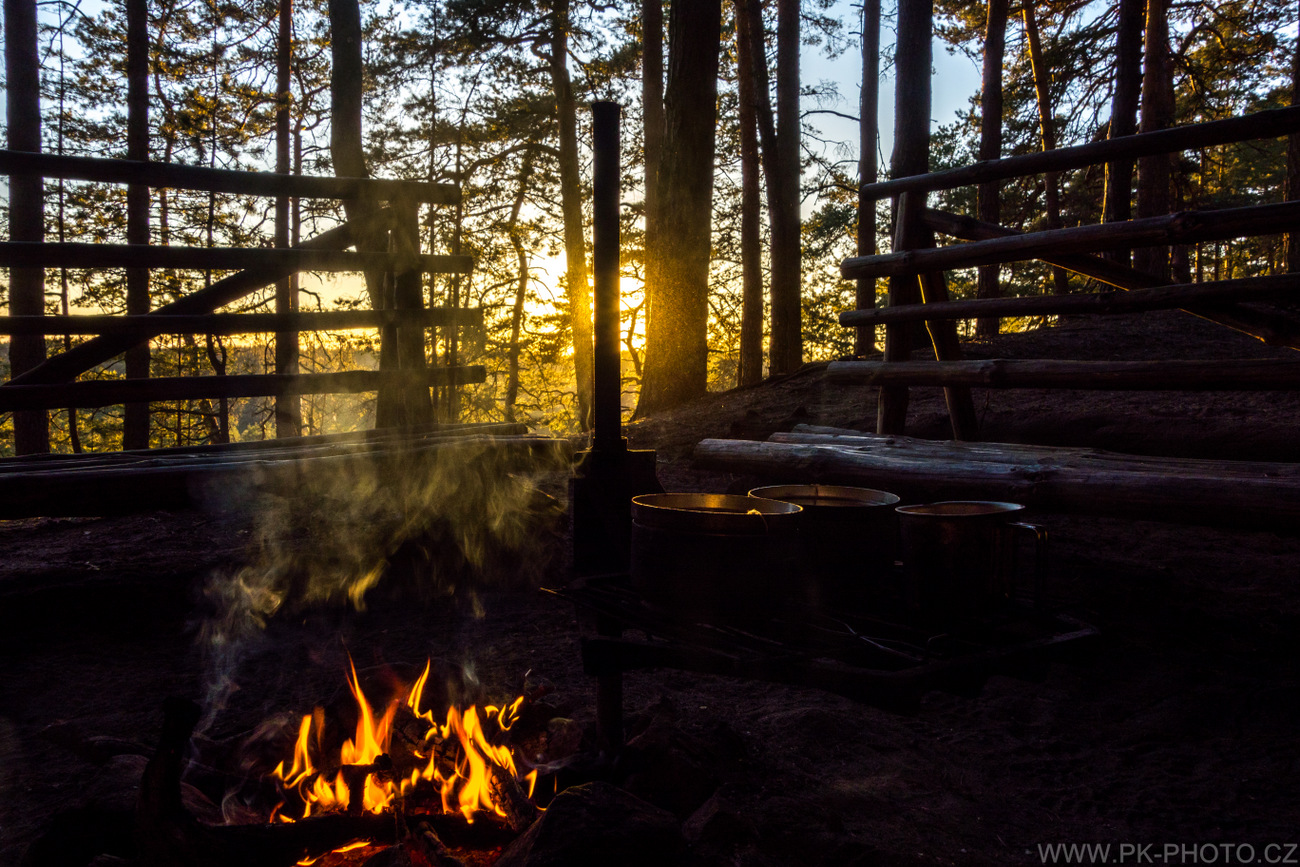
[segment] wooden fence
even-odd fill
[[[339,225],[291,248],[211,248],[115,244],[0,242],[0,266],[15,269],[72,268],[201,269],[235,271],[205,288],[146,313],[129,315],[0,316],[0,335],[97,335],[16,375],[0,387],[0,412],[19,413],[153,401],[266,396],[276,397],[278,415],[295,416],[300,394],[377,392],[377,426],[431,424],[430,386],[451,388],[486,380],[484,368],[455,364],[427,366],[424,351],[425,328],[446,328],[454,348],[458,328],[484,326],[481,309],[423,308],[422,274],[468,274],[473,264],[470,257],[420,254],[418,205],[459,203],[459,189],[445,184],[352,178],[308,177],[0,150],[0,172],[15,176],[66,179],[275,197],[352,199],[388,203],[375,211],[374,226]],[[278,359],[292,358],[273,374],[74,381],[82,374],[160,335],[186,333],[218,335],[275,333]],[[281,307],[276,313],[217,314],[213,311],[303,270],[335,272],[384,272],[384,309],[368,311],[302,312]],[[380,370],[309,374],[297,373],[297,345],[300,331],[377,328],[381,336]],[[385,252],[347,250],[362,238],[387,240]],[[281,342],[292,345],[290,353],[279,352]]]
[[[1182,150],[1300,133],[1300,106],[1231,119],[1121,137],[1084,145],[978,163],[947,171],[905,177],[865,186],[862,195],[872,209],[877,200],[897,196],[893,252],[844,260],[840,271],[846,279],[892,277],[888,307],[842,312],[839,323],[850,327],[886,327],[886,348],[882,362],[834,362],[829,371],[834,378],[881,386],[877,434],[903,434],[908,386],[943,386],[955,439],[972,440],[979,436],[969,388],[1258,389],[1300,389],[1300,362],[1284,364],[1222,359],[1211,364],[1195,362],[962,361],[954,320],[1053,314],[1124,314],[1157,309],[1184,309],[1274,344],[1300,350],[1300,319],[1241,303],[1297,296],[1300,274],[1177,285],[1097,255],[1112,250],[1295,232],[1300,225],[1300,201],[1186,213],[1027,233],[924,207],[927,192]],[[949,301],[945,271],[1033,259],[1077,273],[1121,290],[1085,294]],[[907,325],[924,320],[938,360],[926,363],[911,362]],[[936,247],[935,232],[946,234],[963,242]]]

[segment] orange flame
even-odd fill
[[[436,722],[431,711],[421,711],[422,695],[431,669],[430,663],[410,688],[404,703],[413,715],[429,724],[417,757],[425,767],[378,774],[372,766],[390,750],[394,720],[400,704],[395,699],[379,717],[363,694],[354,665],[350,663],[349,687],[360,709],[354,737],[342,743],[336,768],[320,769],[325,714],[321,708],[302,718],[288,769],[282,760],[271,773],[285,791],[294,791],[303,804],[302,819],[314,813],[348,810],[353,795],[343,771],[360,766],[364,774],[362,809],[375,814],[390,808],[396,798],[410,795],[426,780],[439,792],[444,812],[459,812],[471,823],[478,811],[507,816],[499,800],[500,774],[521,780],[510,747],[491,743],[481,721],[479,709],[473,705],[462,711],[449,707],[444,723]],[[485,706],[482,714],[504,732],[517,721],[524,700],[522,695],[504,707]],[[535,770],[526,775],[528,797],[532,796],[537,776]],[[447,743],[458,747],[451,762]],[[277,811],[276,820],[295,821]]]

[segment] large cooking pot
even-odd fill
[[[752,489],[749,496],[776,500],[797,505],[803,509],[799,531],[805,571],[821,602],[827,604],[861,604],[891,576],[897,556],[898,522],[894,508],[900,501],[899,496],[889,492],[861,487],[806,484],[769,486]]]
[[[646,599],[686,616],[723,620],[770,611],[799,598],[806,590],[797,579],[799,505],[740,495],[669,493],[644,495],[632,498],[631,582]]]

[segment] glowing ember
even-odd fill
[[[501,733],[509,730],[517,720],[524,700],[521,696],[505,707],[449,708],[443,723],[435,720],[431,711],[421,709],[422,695],[431,669],[429,663],[403,700],[393,700],[380,716],[364,696],[353,664],[348,682],[359,711],[354,737],[345,741],[334,761],[323,758],[325,715],[321,707],[301,719],[291,762],[280,762],[269,776],[278,781],[280,790],[302,804],[301,814],[291,818],[278,808],[274,818],[287,823],[315,814],[342,811],[379,813],[391,808],[397,798],[408,799],[427,791],[430,801],[438,796],[443,812],[462,814],[469,823],[482,811],[506,819],[506,784],[526,780],[528,798],[532,796],[536,770],[520,778],[510,747],[491,743],[483,722],[488,719]],[[414,718],[426,724],[423,739],[402,762],[407,767],[395,768],[391,755],[394,720],[403,705]],[[352,802],[360,788],[360,807]]]

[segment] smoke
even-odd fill
[[[538,582],[551,550],[561,506],[536,486],[540,475],[568,469],[568,447],[553,440],[466,438],[418,443],[413,446],[376,445],[363,454],[342,454],[294,463],[276,462],[264,465],[258,485],[257,518],[244,566],[212,577],[205,588],[207,616],[198,627],[207,676],[206,714],[199,727],[205,731],[237,686],[234,675],[242,659],[264,642],[266,625],[275,617],[323,607],[362,609],[375,598],[424,601],[450,597],[476,614],[482,614],[482,595],[489,590],[521,587]]]

